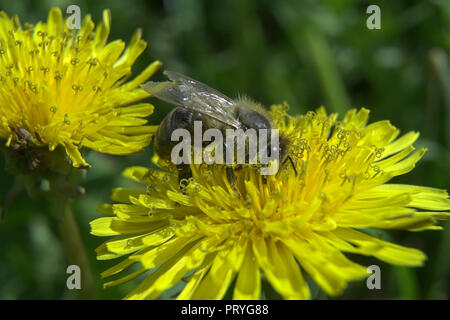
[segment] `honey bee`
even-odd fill
[[[203,130],[214,128],[218,129],[224,133],[228,129],[242,130],[253,129],[257,132],[261,129],[266,129],[269,133],[274,127],[274,123],[270,114],[259,104],[247,98],[240,98],[233,100],[220,92],[200,82],[179,73],[168,71],[163,73],[168,77],[169,81],[157,82],[148,82],[140,86],[153,96],[176,107],[169,112],[159,125],[154,142],[154,150],[159,157],[164,160],[171,160],[171,151],[177,143],[171,139],[173,131],[180,128],[188,130],[193,135],[195,121],[201,121]],[[280,135],[278,143],[267,143],[268,153],[274,152],[279,155],[279,163],[283,164],[289,159],[297,175],[293,161],[289,155],[290,139]],[[179,181],[183,178],[189,178],[191,174],[189,165],[178,165],[179,175]],[[224,145],[226,151],[228,146]]]

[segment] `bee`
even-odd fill
[[[153,96],[176,107],[169,112],[158,127],[154,142],[154,150],[161,159],[170,161],[172,148],[179,142],[171,140],[172,132],[177,129],[185,129],[193,135],[194,129],[194,121],[201,121],[203,130],[214,128],[218,129],[223,133],[228,129],[242,130],[253,129],[257,132],[261,129],[267,129],[269,133],[274,127],[274,122],[270,114],[259,104],[247,98],[232,99],[218,91],[200,82],[179,73],[166,70],[163,74],[168,77],[169,81],[157,82],[150,81],[140,86],[147,92]],[[268,153],[277,152],[279,156],[279,162],[283,164],[289,159],[296,173],[295,166],[289,154],[290,139],[280,135],[278,144],[267,144]],[[191,174],[189,165],[178,165],[179,179],[189,178]],[[230,179],[230,174],[228,169],[227,174]],[[226,151],[228,146],[224,145]]]

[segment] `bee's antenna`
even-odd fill
[[[291,157],[289,155],[288,158],[290,162],[295,173],[296,178],[298,175],[298,173],[294,163]]]

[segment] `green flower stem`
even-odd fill
[[[448,164],[450,160],[450,130],[450,100],[450,63],[448,54],[442,48],[434,48],[429,51],[429,60],[433,77],[436,79],[439,85],[436,91],[440,91],[442,95],[443,104],[445,108],[446,122],[447,150],[446,154]],[[432,283],[429,290],[427,298],[432,299],[446,299],[445,284],[441,279],[446,279],[450,273],[449,271],[450,259],[448,254],[450,247],[450,223],[446,222],[443,226],[444,228],[438,250],[439,253],[435,262],[432,275],[430,277]],[[429,127],[433,128],[433,136],[430,137],[434,139],[437,135],[435,121],[436,117],[432,118],[431,119]],[[450,169],[448,172],[448,181],[450,181]],[[438,114],[438,110],[435,109],[431,110]]]
[[[450,65],[445,51],[439,48],[430,49],[429,58],[431,65],[432,70],[436,77],[440,86],[442,93],[443,100],[445,107],[445,111],[447,123],[450,123],[450,74],[449,76],[450,69]],[[447,145],[450,146],[450,126],[446,126],[447,141]]]
[[[416,300],[421,298],[420,296],[419,283],[416,271],[413,269],[405,267],[396,266],[394,269],[394,274],[397,280],[397,287],[399,291],[398,295],[400,299],[409,300]]]
[[[80,232],[71,207],[68,200],[63,200],[61,207],[61,214],[59,223],[59,227],[61,235],[67,255],[68,261],[70,265],[79,265],[81,272],[81,288],[78,299],[97,299],[94,280],[84,246],[81,237]]]
[[[18,195],[22,192],[25,186],[22,180],[20,177],[16,177],[13,185],[10,189],[6,195],[6,196],[1,207],[0,214],[0,220],[2,220],[6,213],[10,205],[13,204]]]
[[[306,26],[304,29],[304,37],[307,45],[303,46],[300,42],[296,42],[297,50],[303,50],[304,46],[309,49],[310,57],[317,72],[325,94],[328,100],[331,109],[340,114],[345,114],[351,104],[346,92],[346,90],[333,57],[332,51],[324,35],[322,34],[312,26]]]

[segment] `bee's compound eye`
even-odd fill
[[[260,113],[253,110],[245,110],[240,113],[240,120],[243,125],[247,128],[251,128],[256,130],[261,129],[271,129],[271,127],[270,123],[266,117]]]

